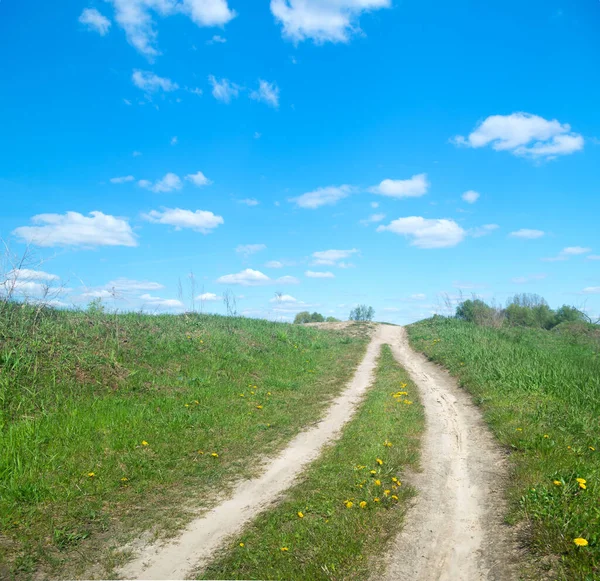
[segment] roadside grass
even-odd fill
[[[537,573],[531,574],[536,578],[545,573],[550,579],[575,580],[600,579],[600,343],[592,337],[574,334],[521,328],[495,329],[455,320],[437,317],[408,326],[411,344],[431,359],[444,365],[474,397],[498,439],[511,453],[512,474],[509,495],[511,503],[510,522],[525,522],[523,543],[530,550]]]
[[[406,373],[395,361],[388,346],[384,345],[378,364],[376,380],[353,418],[343,431],[341,438],[324,451],[302,476],[300,482],[286,493],[282,502],[259,516],[242,534],[229,542],[229,549],[198,575],[197,579],[251,579],[338,580],[367,579],[384,567],[382,556],[388,543],[398,533],[410,499],[416,492],[403,482],[403,472],[407,467],[416,468],[419,460],[420,436],[424,427],[424,414],[418,399],[417,390]]]
[[[112,315],[95,312],[69,312],[7,304],[0,313],[0,579],[110,577],[125,557],[123,543],[145,536],[169,536],[233,487],[238,479],[254,473],[263,457],[277,451],[305,426],[318,419],[351,377],[365,350],[368,339],[364,326],[353,326],[349,332],[336,332],[257,320],[204,315],[158,316],[135,314]]]

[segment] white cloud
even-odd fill
[[[209,211],[196,210],[195,212],[189,210],[163,208],[162,212],[153,210],[147,214],[141,215],[144,219],[151,222],[174,226],[176,230],[180,230],[184,228],[189,228],[193,230],[204,234],[208,234],[224,222],[223,218]]]
[[[352,34],[361,32],[358,21],[361,14],[367,11],[390,7],[392,0],[271,0],[270,9],[275,18],[283,27],[283,35],[293,41],[297,42],[310,39],[319,44],[327,42],[348,42]]]
[[[535,275],[524,276],[512,278],[511,281],[516,284],[525,284],[531,282],[542,280],[547,278],[547,274],[533,274]]]
[[[259,201],[253,198],[246,198],[238,201],[238,203],[243,204],[244,204],[251,207],[259,205]]]
[[[209,75],[208,79],[212,86],[212,95],[218,100],[225,103],[230,103],[232,98],[238,98],[240,87],[226,79],[217,80],[213,75]]]
[[[596,261],[600,260],[600,255],[589,255],[585,258],[588,260]]]
[[[385,219],[386,214],[380,213],[378,214],[372,214],[369,218],[361,220],[360,221],[359,223],[366,226],[376,223],[380,222]]]
[[[98,10],[88,8],[83,10],[79,18],[79,22],[87,26],[88,30],[97,32],[102,36],[106,35],[109,31],[111,24],[110,20],[101,14]]]
[[[582,292],[585,294],[600,294],[600,287],[585,287]]]
[[[178,84],[167,78],[162,78],[151,72],[147,71],[135,70],[132,76],[132,80],[135,86],[146,92],[158,92],[156,91],[173,92],[179,88]]]
[[[154,184],[148,180],[139,180],[138,185],[143,188],[148,189],[156,193],[166,193],[182,189],[183,183],[179,176],[173,173],[169,172],[161,179]]]
[[[80,295],[82,298],[103,299],[108,299],[113,298],[113,294],[109,290],[103,289],[97,290],[92,290],[84,292]]]
[[[521,229],[510,233],[509,236],[518,238],[529,239],[536,239],[544,236],[545,232],[540,230],[532,229]]]
[[[379,202],[372,202],[371,201],[370,206],[375,209],[379,207]]]
[[[255,132],[254,134],[254,138],[257,139],[261,139],[259,138],[263,135],[259,132]]]
[[[259,271],[251,269],[246,269],[236,274],[224,275],[217,279],[217,283],[247,286],[261,286],[275,284],[298,284],[299,282],[295,277],[287,276],[281,277],[277,279],[272,279],[266,275]]]
[[[6,274],[6,279],[17,281],[17,280],[26,281],[54,281],[59,280],[59,276],[42,271],[35,270],[24,268],[19,269],[13,269]]]
[[[194,89],[189,89],[189,92],[198,96],[202,96],[203,94],[203,90],[199,88],[192,88]]]
[[[591,248],[587,247],[573,246],[575,247],[567,247],[561,250],[558,256],[549,258],[543,258],[540,260],[547,262],[566,261],[572,256],[587,254],[591,252]]]
[[[133,157],[137,157],[142,156],[142,153],[139,151],[133,151],[133,154],[132,152]]]
[[[294,297],[292,296],[287,294],[283,294],[283,295],[276,297],[272,298],[269,302],[274,303],[296,303],[299,301]]]
[[[424,300],[426,299],[426,295],[422,293],[418,293],[410,295],[410,298],[414,300]]]
[[[283,268],[284,264],[282,262],[276,261],[270,261],[265,264],[266,269],[267,268],[274,268],[276,269]]]
[[[190,174],[184,177],[186,180],[190,181],[195,185],[199,187],[207,185],[211,185],[213,182],[206,177],[200,170],[195,174]]]
[[[427,193],[430,184],[427,180],[427,174],[417,174],[406,180],[400,180],[384,179],[379,185],[369,188],[369,192],[394,198],[415,197],[419,197]]]
[[[473,190],[469,190],[469,191],[464,192],[461,197],[466,202],[470,204],[474,203],[479,199],[480,195],[479,193]]]
[[[487,224],[482,226],[469,229],[468,234],[472,237],[477,238],[485,236],[490,234],[499,228],[499,225],[495,224]]]
[[[458,225],[455,221],[447,219],[427,219],[422,217],[412,216],[413,217],[400,218],[393,221],[387,226],[378,226],[377,232],[388,231],[410,237],[412,246],[429,249],[434,248],[452,247],[457,245],[465,238],[466,234],[465,230]]]
[[[210,40],[206,41],[207,46],[208,45],[217,44],[223,44],[227,42],[226,38],[222,37],[219,35],[214,35]]]
[[[357,249],[343,250],[339,250],[331,249],[333,250],[320,251],[314,252],[312,255],[314,259],[313,264],[318,265],[336,265],[341,259],[346,259],[359,252]]]
[[[318,189],[304,194],[296,198],[292,198],[287,201],[295,203],[298,207],[310,209],[315,209],[325,205],[333,205],[340,200],[345,198],[351,194],[355,189],[349,185],[342,185],[340,186],[331,186]]]
[[[244,255],[246,257],[266,249],[266,245],[262,244],[248,244],[246,245],[239,245],[235,248],[236,253]]]
[[[178,300],[174,299],[164,299],[147,294],[140,295],[140,299],[151,306],[162,308],[183,308],[184,306],[182,302]]]
[[[124,176],[112,178],[110,180],[111,183],[116,184],[121,184],[134,181],[135,180],[134,176],[130,175],[126,176]]]
[[[227,0],[107,0],[113,4],[115,11],[115,20],[125,31],[128,42],[141,53],[150,58],[160,54],[157,48],[157,38],[158,34],[155,28],[155,23],[152,17],[152,11],[163,17],[175,14],[183,14],[187,16],[199,27],[222,26],[235,17],[236,13],[228,8]]]
[[[34,216],[31,220],[36,225],[19,227],[12,233],[29,243],[44,247],[63,246],[80,246],[84,247],[107,246],[137,246],[137,242],[127,220],[103,213],[99,211],[92,211],[89,218],[77,212],[68,212],[64,215],[56,214],[42,214]]]
[[[148,290],[159,290],[164,288],[164,285],[156,282],[146,281],[141,281],[125,278],[118,278],[107,283],[104,288],[121,292],[131,292]]]
[[[179,137],[175,136],[171,138],[170,143],[171,146],[176,145],[178,142],[178,138]]]
[[[495,151],[509,151],[515,155],[527,157],[551,159],[560,155],[566,155],[582,149],[584,145],[584,138],[579,134],[572,132],[569,124],[562,124],[556,119],[549,121],[539,116],[527,113],[519,112],[508,115],[496,115],[490,116],[480,123],[468,137],[456,136],[453,140],[454,144],[477,148],[484,147],[490,145]]]
[[[330,272],[319,272],[307,270],[304,275],[309,278],[320,278],[324,279],[326,278],[328,279],[335,278],[334,274]]]
[[[279,96],[280,90],[276,83],[270,83],[259,78],[259,89],[250,93],[250,98],[267,103],[269,105],[275,108],[279,108]]]
[[[217,295],[213,293],[204,293],[196,297],[196,300],[204,301],[209,302],[215,302],[221,300],[221,298]]]
[[[123,101],[126,105],[131,106],[132,104],[132,102],[131,101],[127,99],[123,99]]]

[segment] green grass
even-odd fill
[[[399,531],[408,500],[415,491],[404,483],[394,489],[393,477],[402,481],[403,470],[418,465],[420,436],[424,426],[424,417],[415,386],[410,381],[406,373],[395,361],[388,347],[384,346],[378,365],[376,381],[353,419],[344,429],[341,439],[326,450],[301,477],[301,482],[287,492],[283,501],[277,507],[262,514],[238,538],[232,539],[227,550],[198,577],[204,579],[249,579],[340,580],[367,579],[383,565],[382,556],[388,543]],[[405,390],[409,395],[395,398],[391,394]],[[408,396],[413,403],[409,406],[405,402]],[[360,501],[367,502],[366,507],[360,508]],[[346,501],[353,502],[347,509]]]
[[[115,315],[47,310],[41,311],[9,304],[0,311],[0,578],[30,579],[35,574],[47,577],[110,576],[112,567],[120,563],[122,543],[146,530],[155,535],[170,534],[233,487],[237,478],[250,474],[258,458],[277,451],[303,427],[320,417],[331,398],[341,391],[363,354],[368,339],[360,327],[350,334],[247,319],[195,315],[187,316]],[[98,560],[100,564],[91,572],[85,566]]]
[[[449,369],[473,395],[498,439],[509,450],[512,471],[509,495],[511,502],[510,522],[524,521],[522,542],[529,548],[539,575],[545,571],[549,579],[590,580],[600,578],[600,346],[592,336],[527,329],[493,329],[455,320],[436,318],[411,325],[408,329],[412,345]],[[574,538],[585,538],[589,544],[585,547],[577,547]],[[581,488],[576,478],[586,479],[586,489]]]

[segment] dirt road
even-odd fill
[[[408,479],[419,490],[415,505],[408,513],[403,530],[391,548],[387,558],[386,581],[506,581],[518,578],[518,554],[511,529],[503,523],[504,506],[502,489],[506,479],[505,458],[484,424],[480,412],[472,403],[469,397],[446,372],[409,347],[405,330],[401,328],[396,339],[391,345],[395,358],[403,365],[419,388],[421,399],[425,408],[427,424],[422,447],[422,471]]]
[[[380,326],[375,330],[364,358],[348,386],[332,403],[323,420],[314,427],[298,435],[278,457],[267,462],[261,477],[238,484],[232,497],[214,508],[201,518],[194,521],[175,542],[159,546],[149,546],[143,549],[137,557],[122,570],[121,576],[130,579],[182,579],[192,571],[202,566],[229,536],[241,530],[244,525],[276,501],[281,493],[291,486],[305,467],[318,456],[323,446],[339,437],[342,428],[352,417],[361,399],[373,380],[373,374],[381,345],[393,341],[398,331],[396,327]]]

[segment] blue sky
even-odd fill
[[[37,301],[49,285],[53,304],[83,306],[97,296],[110,308],[176,312],[195,306],[209,312],[224,312],[222,293],[232,290],[240,313],[289,321],[299,309],[345,318],[357,302],[374,306],[377,319],[406,323],[444,310],[445,299],[476,294],[501,304],[514,292],[539,292],[553,305],[572,304],[600,314],[600,178],[600,110],[598,106],[599,2],[542,1],[490,3],[391,0],[98,0],[24,3],[6,0],[0,4],[0,48],[4,55],[0,96],[0,197],[0,236],[9,246],[14,260],[3,267],[14,294]],[[26,252],[26,262],[15,263]]]

